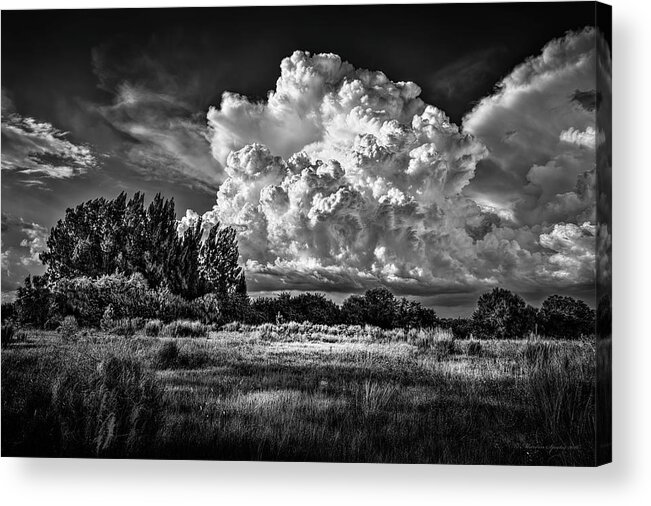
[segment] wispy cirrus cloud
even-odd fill
[[[44,185],[46,179],[68,179],[85,174],[101,165],[97,155],[89,146],[74,143],[67,139],[68,133],[59,130],[51,124],[31,117],[25,117],[13,111],[13,105],[3,89],[3,102],[1,126],[2,142],[2,155],[1,164],[2,170],[10,171],[19,177],[25,185]]]
[[[101,88],[113,95],[111,104],[105,105],[90,105],[91,109],[98,114],[114,129],[122,134],[122,140],[112,153],[146,176],[174,181],[204,189],[216,190],[224,177],[219,162],[212,157],[207,135],[208,131],[202,101],[214,81],[215,68],[199,60],[206,51],[192,52],[174,36],[154,38],[136,43],[119,37],[92,50],[93,68]]]

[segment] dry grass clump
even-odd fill
[[[69,341],[73,341],[78,337],[79,327],[76,318],[73,316],[66,316],[62,321],[60,327],[59,325],[58,331],[64,340]]]
[[[198,321],[182,320],[178,320],[161,327],[160,335],[167,337],[206,337],[209,330],[208,326]]]
[[[163,322],[158,319],[152,319],[154,320],[149,320],[145,323],[144,328],[144,334],[149,337],[158,337],[160,334],[163,327]]]
[[[33,354],[3,356],[2,373],[3,425],[7,423],[8,434],[3,430],[3,454],[12,455],[79,457],[140,457],[156,437],[161,415],[161,391],[153,376],[137,355],[116,354],[109,349],[84,350],[82,345],[80,350],[48,350],[38,357]]]

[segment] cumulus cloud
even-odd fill
[[[57,129],[50,123],[38,121],[34,118],[21,116],[14,112],[7,112],[3,111],[1,126],[2,136],[2,169],[14,172],[19,175],[25,184],[38,185],[43,184],[43,178],[67,179],[84,174],[98,166],[99,162],[97,157],[90,147],[73,143],[66,139],[67,133]]]
[[[594,149],[596,142],[596,130],[590,126],[584,131],[577,130],[573,127],[562,131],[560,135],[560,140],[569,143],[585,147]]]
[[[597,63],[596,43],[599,36],[594,29],[588,28],[582,31],[570,33],[547,44],[540,55],[532,57],[517,67],[497,85],[496,93],[481,100],[463,120],[464,130],[476,136],[490,151],[489,157],[480,163],[476,171],[476,177],[466,191],[468,196],[490,200],[496,207],[509,209],[520,223],[528,224],[570,221],[578,222],[594,214],[594,198],[592,193],[579,194],[576,190],[585,174],[595,171],[595,146],[601,140],[596,130],[596,109],[601,106],[601,95],[595,90]]]
[[[8,214],[2,213],[2,292],[11,292],[31,273],[40,273],[44,270],[39,258],[39,254],[47,249],[48,230],[39,224],[25,221],[21,218]]]
[[[547,275],[559,280],[574,279],[581,279],[588,281],[594,279],[595,271],[595,240],[596,226],[587,222],[580,225],[570,224],[556,224],[551,231],[540,235],[540,245],[554,252],[549,258],[549,263],[540,266],[541,275]]]
[[[215,207],[203,216],[205,222],[235,226],[252,291],[299,290],[352,291],[383,284],[400,293],[418,295],[470,292],[499,285],[527,291],[545,284],[556,287],[588,283],[594,275],[594,147],[596,139],[594,115],[583,96],[580,103],[571,94],[577,89],[594,89],[594,33],[587,30],[550,43],[539,57],[530,59],[503,80],[494,96],[484,99],[465,119],[463,130],[451,122],[442,110],[421,101],[419,86],[410,82],[393,82],[381,72],[357,69],[334,54],[311,54],[299,51],[283,60],[277,85],[261,103],[233,93],[224,93],[220,108],[210,108],[208,119],[213,157],[224,167],[226,178],[220,187]],[[492,187],[474,184],[485,163],[505,178]],[[180,233],[198,220],[200,215],[190,210],[178,225]],[[571,210],[574,221],[566,219]]]

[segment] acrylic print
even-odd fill
[[[2,456],[584,466],[610,462],[611,52],[610,7],[600,3],[539,3],[34,11],[2,12]]]

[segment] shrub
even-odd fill
[[[204,323],[217,323],[221,321],[222,316],[222,303],[221,299],[217,294],[209,293],[191,302],[194,307],[194,311],[197,317]]]
[[[539,340],[528,340],[523,349],[522,354],[526,364],[533,365],[539,365],[541,366],[547,363],[552,355],[554,350],[554,346],[552,343]]]
[[[60,334],[64,340],[75,340],[78,334],[79,328],[76,318],[73,316],[66,316],[63,320],[58,330]]]
[[[88,277],[66,278],[58,279],[53,288],[58,300],[62,300],[68,311],[74,315],[82,326],[102,327],[104,320],[110,321],[117,318],[140,317],[146,317],[154,310],[153,295],[142,275],[136,274],[127,277],[121,274],[112,274],[93,279]]]
[[[231,323],[224,324],[221,328],[222,331],[229,332],[239,332],[242,328],[242,324],[239,322],[229,322]]]
[[[578,339],[583,335],[590,335],[595,333],[595,328],[596,316],[595,311],[591,309],[582,301],[569,297],[557,295],[552,295],[544,300],[539,313],[540,331],[543,335],[554,338]]]
[[[434,329],[431,328],[427,329],[422,329],[417,331],[412,330],[407,334],[409,342],[422,349],[432,348],[439,342],[446,341],[453,341],[454,337],[452,333],[449,329],[436,328]]]
[[[439,360],[444,359],[452,355],[455,355],[459,353],[459,349],[456,342],[453,338],[447,338],[434,341],[431,346],[431,349],[435,357]]]
[[[112,329],[115,318],[115,311],[113,305],[109,304],[106,308],[103,314],[100,324],[100,328],[105,331],[109,331]]]
[[[1,343],[2,347],[8,346],[14,337],[15,333],[15,329],[14,325],[10,322],[4,323],[3,321],[1,328]]]
[[[394,322],[396,311],[396,302],[395,298],[391,292],[385,288],[375,288],[367,291],[364,296],[367,306],[367,318],[366,323],[382,328],[391,328]]]
[[[142,320],[137,318],[123,318],[112,321],[108,330],[112,333],[119,336],[128,338],[134,336],[138,330],[142,329]]]
[[[205,337],[208,331],[208,327],[200,322],[196,321],[182,320],[177,320],[163,327],[161,333],[163,336],[170,337]]]
[[[433,327],[438,323],[438,319],[434,310],[424,307],[418,302],[403,298],[397,301],[393,326],[407,329],[414,328],[422,328]]]
[[[155,361],[156,366],[163,369],[172,367],[177,363],[179,356],[179,349],[177,343],[174,341],[165,341],[161,346],[156,352]]]
[[[14,319],[16,312],[16,306],[14,302],[3,302],[1,305],[1,317],[2,323],[6,323]]]
[[[483,351],[481,342],[477,340],[471,340],[468,344],[467,353],[468,355],[473,356],[481,356]]]
[[[526,305],[525,301],[519,296],[507,290],[500,288],[496,288],[491,291],[480,296],[477,306],[472,318],[475,331],[480,338],[491,338],[506,339],[521,338],[527,335],[534,328],[536,319],[536,310],[530,306]]]
[[[441,321],[441,325],[445,328],[449,328],[452,332],[455,338],[463,340],[468,339],[473,335],[473,322],[471,319],[461,318],[449,318]]]
[[[144,330],[145,335],[149,337],[158,337],[160,333],[163,326],[161,320],[157,319],[153,320],[150,320],[145,323]]]
[[[363,415],[367,416],[377,414],[382,411],[390,408],[395,402],[398,396],[398,389],[394,384],[388,383],[379,383],[375,381],[367,380],[361,385],[357,386],[356,395],[356,405]]]
[[[61,308],[56,296],[50,290],[44,276],[29,276],[25,279],[24,286],[19,287],[17,291],[17,298],[14,304],[15,317],[16,321],[22,325],[34,326],[41,328],[45,325],[48,320],[60,321],[61,317]]]
[[[29,332],[23,329],[19,329],[21,330],[17,330],[14,336],[14,340],[17,342],[26,342],[29,336]]]
[[[133,359],[109,355],[93,368],[84,368],[72,365],[59,374],[52,387],[51,406],[56,418],[61,436],[61,456],[73,456],[123,457],[137,455],[145,449],[155,434],[159,423],[160,393],[151,374],[144,371],[140,363]]]

